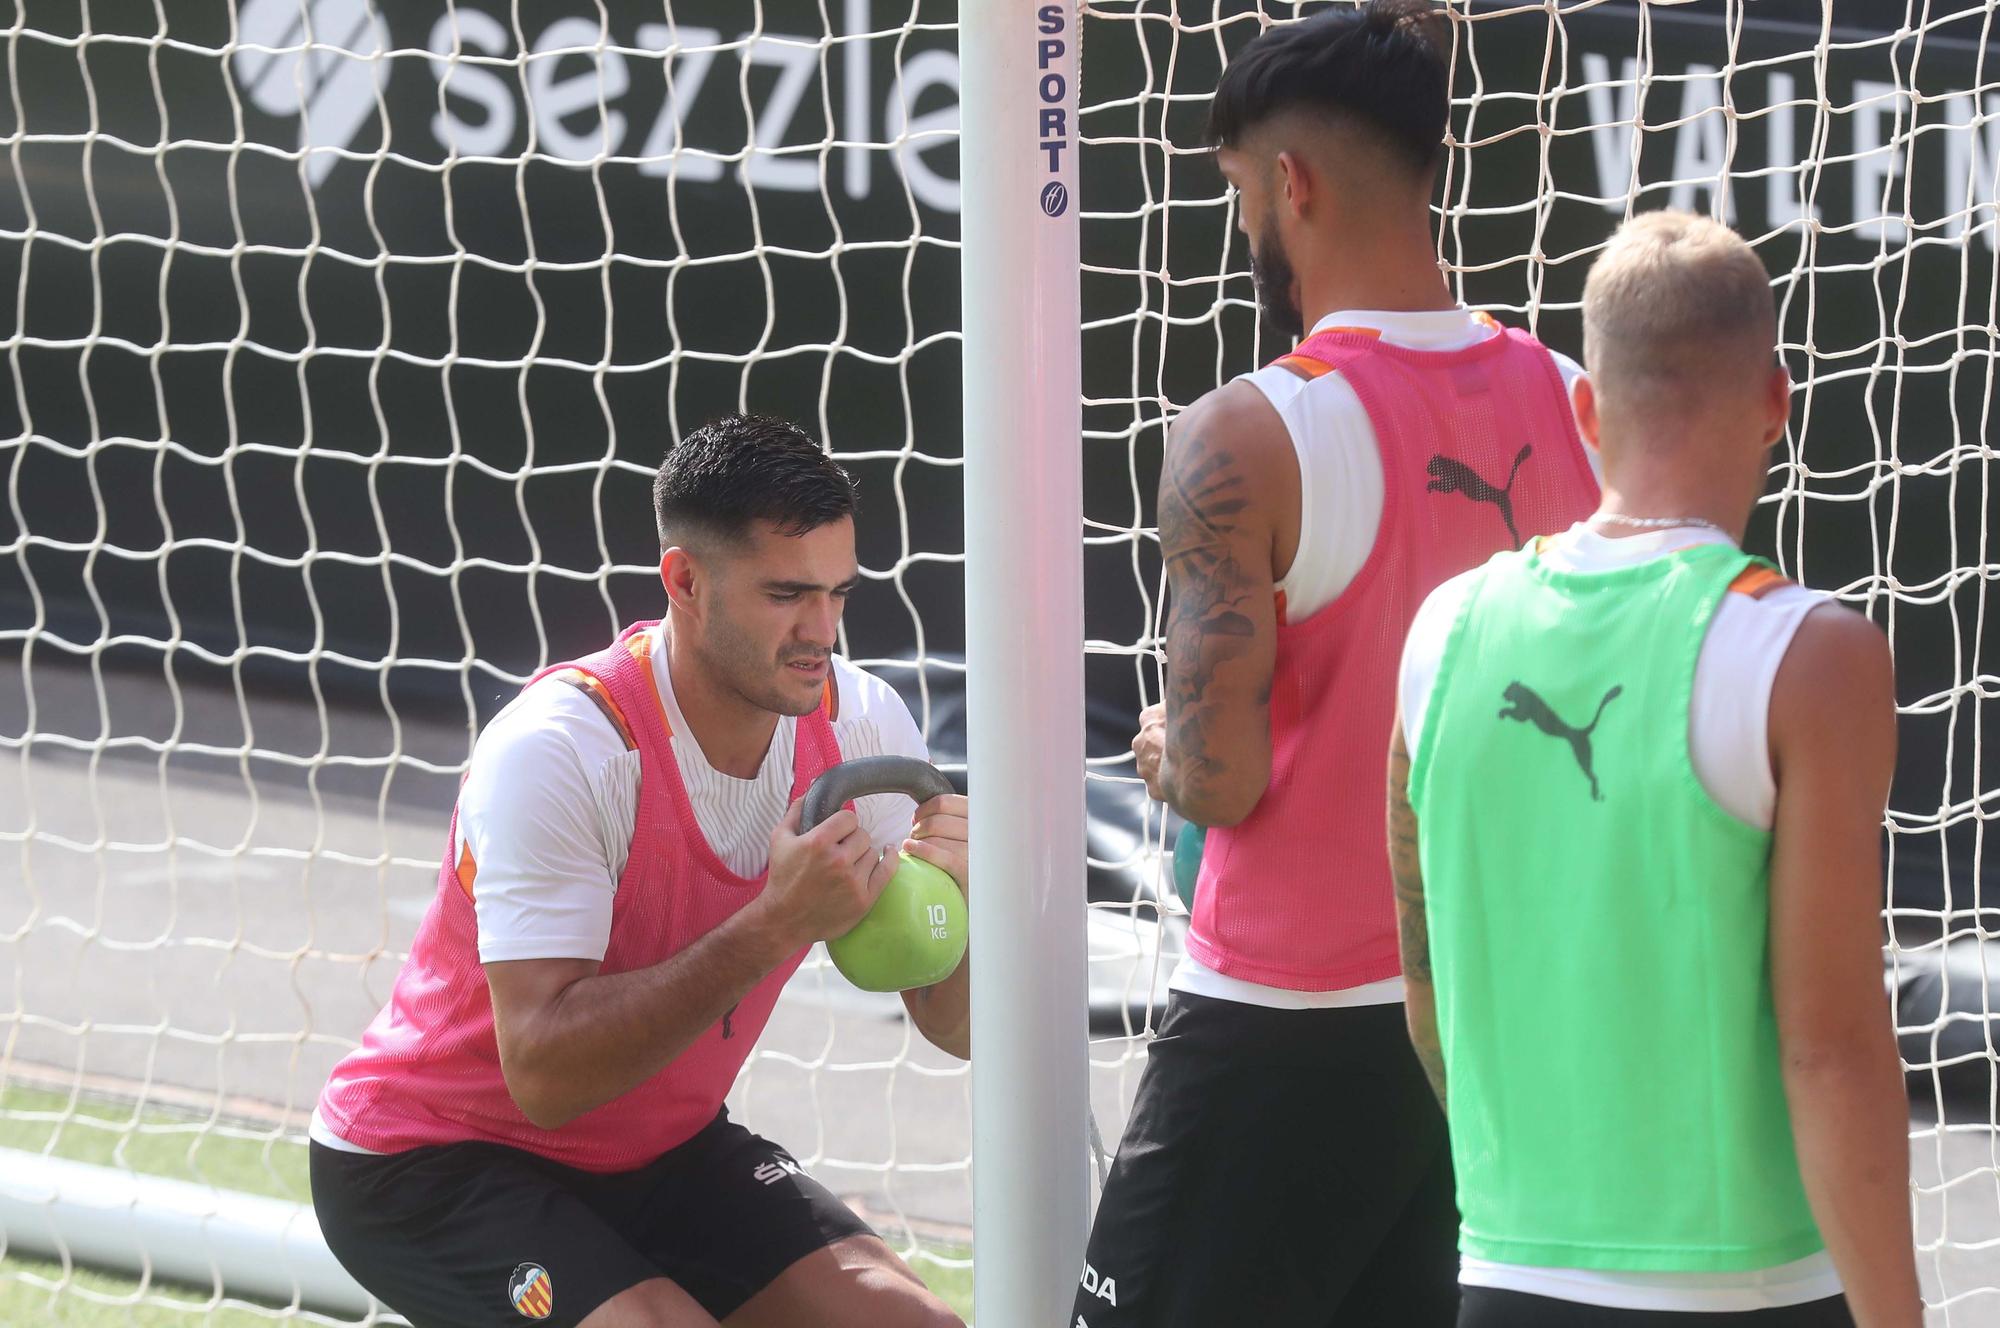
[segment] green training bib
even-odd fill
[[[1698,782],[1687,737],[1695,666],[1709,626],[1733,579],[1756,559],[1714,543],[1601,574],[1554,571],[1530,550],[1499,555],[1482,569],[1448,640],[1413,757],[1409,795],[1417,816],[1465,1253],[1501,1263],[1620,1270],[1746,1271],[1797,1260],[1823,1247],[1801,1185],[1781,1076],[1767,949],[1770,834],[1725,813]]]

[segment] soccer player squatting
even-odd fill
[[[902,795],[870,795],[801,834],[800,795],[829,765],[858,756],[927,756],[918,727],[893,689],[833,653],[839,621],[856,576],[854,480],[801,429],[767,416],[725,416],[676,442],[654,485],[666,620],[631,627],[599,654],[546,670],[481,732],[459,800],[437,890],[389,1002],[324,1089],[312,1122],[311,1191],[330,1248],[361,1284],[420,1328],[474,1328],[533,1321],[561,1328],[755,1328],[948,1328],[961,1322],[863,1221],[778,1146],[728,1118],[723,1099],[810,944],[848,932],[895,872],[898,846],[966,883],[967,799],[946,794],[916,808]],[[966,967],[903,996],[917,1029],[947,1052],[969,1055]]]

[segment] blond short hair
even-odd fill
[[[1761,382],[1775,356],[1776,318],[1770,279],[1758,256],[1736,232],[1708,218],[1684,212],[1658,211],[1635,216],[1619,228],[1590,269],[1583,298],[1585,364],[1602,399],[1652,411],[1692,402],[1720,386]]]

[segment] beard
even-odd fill
[[[712,675],[752,706],[777,714],[796,717],[808,714],[820,704],[823,696],[817,684],[809,691],[797,684],[786,668],[791,663],[827,659],[827,653],[802,648],[794,641],[772,653],[768,646],[753,639],[724,614],[712,615],[697,649]]]
[[[1303,339],[1304,329],[1302,314],[1292,295],[1295,275],[1274,223],[1266,226],[1257,243],[1250,246],[1250,269],[1257,301],[1263,317],[1288,345],[1295,345]]]

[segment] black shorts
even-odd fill
[[[1069,1328],[1209,1328],[1237,1324],[1292,1328],[1450,1328],[1457,1316],[1457,1214],[1444,1119],[1409,1043],[1401,1004],[1294,1012],[1174,992],[1150,1050],[1134,1106],[1098,1209]]]
[[[802,1257],[843,1239],[874,1233],[781,1148],[720,1115],[691,1139],[638,1170],[606,1175],[575,1170],[517,1149],[486,1143],[439,1145],[383,1156],[349,1153],[314,1143],[310,1150],[311,1186],[317,1218],[332,1253],[371,1294],[421,1328],[518,1328],[530,1319],[570,1328],[607,1300],[640,1282],[663,1276],[678,1284],[717,1320],[726,1317]]]
[[[1716,1313],[1605,1308],[1495,1288],[1465,1287],[1458,1328],[1855,1328],[1844,1297],[1834,1297],[1791,1307]]]

